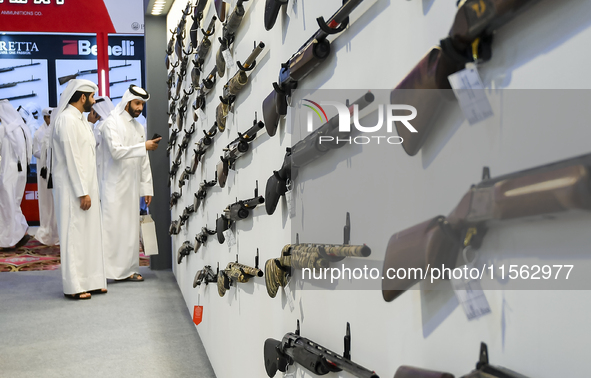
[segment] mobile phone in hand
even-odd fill
[[[153,140],[161,137],[162,136],[157,133],[155,133],[151,139]],[[159,143],[159,141],[155,142],[158,143]]]

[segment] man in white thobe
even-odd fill
[[[147,150],[156,150],[160,139],[147,140],[143,126],[135,120],[142,112],[144,103],[149,99],[149,94],[141,88],[133,85],[124,94],[121,101],[101,126],[100,130],[102,137],[101,147],[103,155],[103,177],[101,181],[101,205],[105,235],[104,246],[107,278],[119,280],[144,281],[139,272],[140,197],[144,197],[149,206],[153,195],[152,178]]]
[[[52,190],[48,188],[47,175],[47,171],[44,165],[49,159],[49,151],[48,147],[45,143],[45,136],[49,127],[52,108],[47,107],[42,110],[44,122],[37,130],[34,135],[33,142],[33,154],[37,159],[37,173],[38,195],[40,225],[34,237],[41,243],[47,245],[55,245],[59,244],[59,238],[55,213]]]
[[[28,225],[20,207],[25,188],[27,176],[27,168],[32,156],[32,139],[28,128],[15,108],[6,100],[0,100],[0,154],[2,158],[0,162],[0,248],[12,248],[24,245],[30,237],[27,233]]]
[[[103,156],[104,149],[99,147],[102,141],[102,136],[100,130],[101,126],[108,117],[114,108],[114,106],[109,97],[103,96],[97,96],[96,101],[91,111],[88,116],[88,121],[94,125],[94,129],[93,129],[95,137],[97,150],[97,171],[99,183],[99,191],[100,189],[100,184],[103,180],[103,169],[102,171],[104,157]]]
[[[52,147],[53,194],[58,226],[60,244],[62,279],[64,295],[76,299],[91,299],[91,293],[106,292],[106,279],[104,266],[101,219],[98,182],[96,172],[95,141],[92,128],[83,116],[83,112],[90,110],[94,101],[94,92],[98,90],[97,86],[89,80],[73,79],[61,95],[58,107],[52,114],[50,128]]]

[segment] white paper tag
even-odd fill
[[[298,1],[296,0],[290,0],[287,6],[287,15],[291,18],[297,15],[297,5]]]
[[[473,125],[494,115],[489,101],[485,93],[483,84],[480,78],[476,65],[473,63],[467,63],[465,69],[453,74],[448,77],[450,84],[459,103],[461,109],[469,124]]]
[[[292,293],[290,288],[291,278],[290,278],[284,288],[290,310],[292,313],[295,309],[295,305],[293,301]]]
[[[236,174],[236,171],[230,168],[229,167],[227,176],[226,185],[229,187],[231,187],[234,182]]]
[[[226,117],[226,129],[230,130],[230,126],[232,126],[234,121],[234,113],[231,111],[229,111]]]
[[[286,199],[289,217],[291,218],[295,217],[296,213],[295,206],[295,200],[293,192],[293,190],[289,189],[291,190],[286,191],[285,195],[285,199]]]
[[[235,64],[233,60],[232,54],[229,48],[224,50],[222,50],[222,53],[224,60],[226,64],[226,70],[233,69]]]
[[[231,228],[228,229],[223,232],[223,233],[225,240],[227,243],[229,248],[236,244],[236,241],[234,233],[233,233]]]
[[[485,295],[481,288],[480,282],[476,279],[466,279],[464,278],[456,279],[452,277],[451,284],[454,289],[455,294],[465,313],[469,321],[470,320],[478,319],[478,318],[491,312],[491,310]]]
[[[197,113],[199,120],[201,120],[202,125],[206,126],[207,124],[207,117],[205,112],[200,108],[198,108]]]

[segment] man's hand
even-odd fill
[[[151,203],[152,196],[147,195],[143,198],[145,199],[146,206],[149,206]]]
[[[93,109],[92,108],[90,112],[88,115],[87,120],[91,123],[93,124],[97,122],[97,121],[101,119],[100,115]]]
[[[157,149],[158,147],[158,142],[163,138],[161,137],[160,137],[156,139],[149,140],[145,142],[146,150],[153,151]]]
[[[80,208],[83,210],[88,210],[91,206],[91,199],[89,195],[85,195],[85,196],[78,197],[80,198]]]

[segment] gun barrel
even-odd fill
[[[38,65],[41,63],[39,62],[32,62],[32,63],[21,65],[14,66],[8,67],[0,68],[0,73],[13,71],[14,70],[17,68],[27,67],[30,66]]]
[[[292,153],[293,165],[297,168],[302,167],[317,159],[330,150],[343,147],[346,143],[324,143],[320,144],[320,137],[325,136],[332,136],[335,141],[337,138],[344,139],[352,133],[348,132],[339,132],[339,115],[336,115],[323,125],[305,138],[297,143],[292,148]],[[361,111],[374,101],[375,97],[371,92],[367,92],[348,107],[351,115],[356,104]]]
[[[28,94],[16,96],[5,98],[5,99],[10,101],[20,99],[28,98],[37,96],[38,95],[34,92],[30,93],[32,94]]]
[[[244,69],[245,68],[249,68],[260,54],[263,50],[265,46],[265,44],[261,41],[253,50],[249,56],[243,64]]]

